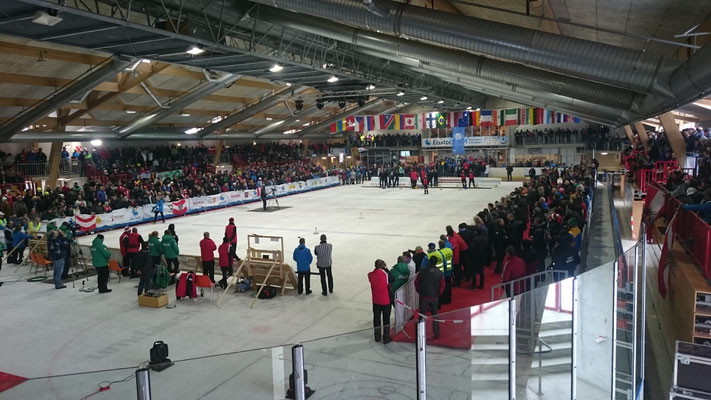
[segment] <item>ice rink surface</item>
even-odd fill
[[[51,284],[26,282],[28,267],[5,266],[0,273],[0,280],[8,282],[0,290],[0,306],[3,311],[2,331],[3,343],[0,371],[27,377],[33,377],[138,365],[146,360],[153,341],[162,340],[170,345],[171,358],[179,359],[287,344],[365,329],[372,326],[370,290],[366,274],[372,270],[374,259],[381,258],[391,267],[402,251],[435,242],[447,226],[467,222],[488,203],[500,199],[521,183],[503,182],[500,187],[492,189],[433,189],[425,196],[421,190],[368,188],[357,186],[343,186],[295,195],[279,199],[282,210],[266,213],[252,211],[261,208],[260,202],[168,220],[166,224],[144,224],[137,227],[145,239],[153,229],[163,233],[169,223],[175,223],[181,254],[199,254],[198,242],[206,230],[218,244],[229,218],[234,216],[239,233],[238,254],[244,258],[246,251],[246,235],[251,233],[284,237],[287,262],[294,266],[291,256],[300,236],[306,238],[306,244],[311,250],[318,242],[319,234],[326,234],[333,245],[334,295],[322,296],[318,276],[311,276],[312,294],[308,296],[292,293],[269,300],[259,300],[250,310],[250,294],[230,294],[219,307],[207,299],[175,301],[173,287],[169,287],[172,302],[178,307],[155,309],[138,307],[135,295],[137,280],[122,279],[120,284],[113,274],[108,286],[114,290],[111,294],[84,293],[71,286],[63,290],[54,290]],[[118,247],[119,230],[104,233],[108,247]],[[94,236],[79,239],[82,244],[89,244]],[[97,286],[93,276],[87,284]]]

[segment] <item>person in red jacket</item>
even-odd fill
[[[229,253],[230,249],[230,239],[227,237],[223,237],[223,243],[218,247],[219,264],[222,274],[222,278],[219,283],[221,288],[224,289],[227,287],[227,277],[232,275],[233,271],[232,266],[232,258]]]
[[[417,188],[416,187],[418,176],[418,174],[415,168],[413,167],[410,172],[410,177],[412,190],[413,189]]]
[[[233,260],[239,260],[236,254],[237,240],[237,230],[236,226],[234,222],[234,218],[229,218],[229,222],[225,229],[225,237],[229,238],[230,248],[230,254]]]
[[[526,268],[526,262],[518,256],[514,247],[509,245],[506,249],[506,256],[504,263],[502,278],[502,283],[510,282],[527,276]],[[526,287],[526,283],[524,280],[513,283],[514,295],[520,294],[524,292]],[[512,285],[507,285],[505,288],[508,298],[511,296],[510,290]]]
[[[123,233],[120,235],[119,242],[120,248],[120,252],[122,256],[122,264],[125,269],[128,273],[128,268],[125,268],[130,266],[131,259],[128,255],[126,247],[126,239],[130,234],[130,227],[126,226]]]
[[[379,258],[375,262],[375,269],[368,274],[368,278],[370,282],[373,306],[373,313],[374,335],[376,342],[380,342],[382,333],[383,344],[386,344],[392,341],[390,334],[390,324],[391,304],[390,291],[389,274],[385,262]],[[382,317],[382,325],[381,322],[381,315]]]
[[[130,259],[130,275],[132,279],[138,276],[138,271],[140,267],[137,262],[137,255],[141,248],[143,241],[142,237],[138,234],[137,230],[138,229],[134,227],[129,235],[124,238],[124,246],[125,246],[127,255]]]
[[[210,279],[213,284],[213,286],[215,282],[214,277],[214,268],[215,264],[214,259],[214,251],[217,250],[216,244],[214,242],[210,237],[209,232],[204,232],[204,237],[199,243],[201,254],[202,267],[203,271],[203,275],[208,275]]]
[[[452,246],[453,258],[452,260],[454,277],[453,287],[460,287],[463,277],[463,272],[460,255],[465,253],[468,249],[468,245],[457,232],[454,232],[452,226],[448,225],[446,228],[447,236],[449,241]]]

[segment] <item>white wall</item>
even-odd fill
[[[556,147],[550,147],[540,146],[542,147],[531,146],[526,148],[516,147],[512,147],[509,152],[509,162],[514,163],[517,157],[522,157],[526,159],[534,158],[538,156],[553,155],[561,155],[561,161],[567,165],[576,165],[580,163],[583,154],[592,154],[591,152],[577,153],[576,151],[576,147],[583,147],[582,143],[575,146],[572,145]],[[533,154],[529,151],[531,148],[540,149],[540,151]]]

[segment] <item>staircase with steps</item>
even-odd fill
[[[543,345],[539,364],[539,353],[533,355],[524,398],[520,392],[518,398],[531,399],[550,399],[567,398],[562,395],[556,395],[556,390],[547,390],[544,395],[538,396],[538,378],[541,377],[543,387],[558,386],[558,384],[549,385],[546,381],[556,376],[570,384],[571,359],[572,349],[571,339],[572,331],[572,320],[554,322],[546,322],[540,325],[539,336],[548,346]],[[473,339],[471,372],[472,380],[472,393],[476,399],[508,399],[509,371],[509,353],[508,336],[478,336]],[[517,334],[517,340],[528,340],[528,333],[521,331]]]

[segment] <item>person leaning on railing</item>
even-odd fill
[[[699,212],[704,220],[707,224],[711,224],[711,188],[706,188],[703,193],[703,201],[699,204],[685,204],[681,206],[681,209],[690,211]]]

